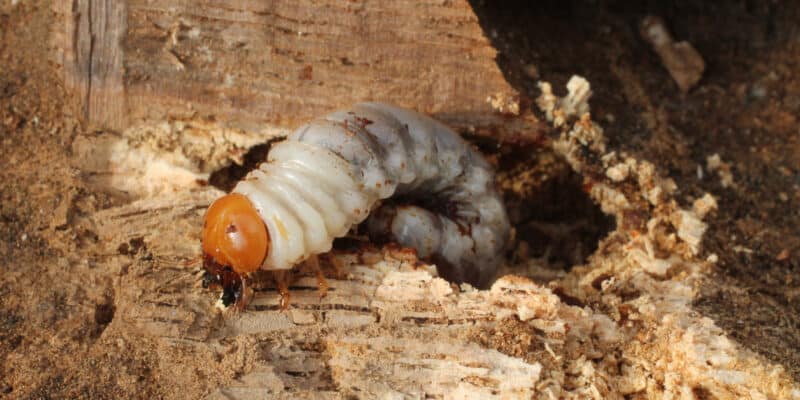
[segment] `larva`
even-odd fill
[[[487,285],[493,277],[510,234],[508,217],[493,181],[493,171],[483,157],[447,126],[420,113],[380,103],[360,103],[345,111],[339,111],[305,125],[271,148],[267,160],[238,183],[231,193],[215,201],[206,212],[202,236],[206,283],[219,283],[223,288],[223,303],[243,307],[247,303],[245,285],[249,274],[259,269],[286,270],[303,261],[331,250],[334,238],[346,235],[351,228],[369,218],[365,225],[370,236],[377,235],[416,250],[419,257],[434,260],[441,276],[456,282],[467,282],[479,287]]]

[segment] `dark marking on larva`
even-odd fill
[[[366,118],[356,116],[355,119],[361,126],[363,128],[367,127],[366,126],[375,123],[371,120]]]
[[[350,128],[349,120],[345,120],[343,124],[342,124],[346,135],[350,137],[354,137],[358,134],[355,131]],[[341,149],[342,145],[338,147]]]
[[[237,227],[233,224],[231,224],[226,227],[225,232],[226,234],[230,234],[235,233],[238,231]]]

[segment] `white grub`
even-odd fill
[[[722,160],[719,154],[716,153],[706,158],[706,169],[710,172],[716,172],[720,179],[720,183],[723,188],[734,187],[735,185],[732,169],[730,164]]]
[[[330,251],[334,239],[346,235],[350,228],[366,220],[365,227],[371,236],[387,238],[405,247],[414,248],[421,258],[439,256],[450,265],[445,275],[449,280],[468,283],[484,288],[493,280],[510,235],[510,224],[499,194],[495,188],[492,168],[479,153],[447,126],[423,114],[382,103],[359,103],[346,110],[338,111],[299,127],[282,142],[273,145],[267,159],[237,184],[233,191],[247,196],[266,225],[272,243],[261,269],[272,270],[289,269],[311,256]],[[444,215],[413,205],[381,202],[395,196],[436,200],[452,206],[452,215]]]
[[[669,33],[662,19],[654,16],[647,16],[642,20],[640,28],[641,36],[650,43],[653,48],[660,57],[663,64],[679,87],[682,92],[688,92],[701,79],[705,66],[704,60],[693,46],[685,41],[675,42]]]

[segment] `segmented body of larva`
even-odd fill
[[[485,287],[493,277],[510,234],[508,218],[500,197],[494,186],[492,169],[483,157],[446,125],[416,112],[380,103],[362,103],[300,127],[284,141],[273,145],[266,161],[237,184],[231,194],[215,202],[206,215],[203,236],[206,269],[224,286],[236,286],[236,275],[245,276],[256,269],[285,270],[314,255],[330,251],[334,238],[344,236],[354,226],[369,218],[365,225],[369,233],[417,250],[419,257],[434,260],[441,275],[451,280]],[[262,220],[265,229],[239,222],[245,218]],[[243,289],[233,288],[233,300],[240,304]],[[225,267],[235,274],[226,279]]]

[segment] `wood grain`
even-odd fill
[[[64,35],[57,35],[55,46],[62,48],[65,84],[80,97],[79,110],[91,125],[119,130],[140,122],[185,119],[213,120],[227,127],[258,131],[267,126],[290,127],[339,107],[366,100],[384,101],[431,113],[460,128],[496,128],[507,123],[486,99],[490,96],[517,98],[495,63],[496,51],[485,37],[467,1],[374,1],[352,2],[326,1],[255,1],[74,0],[56,8],[66,19]],[[537,124],[526,123],[528,129]]]
[[[126,127],[128,119],[123,81],[124,67],[124,56],[120,43],[126,31],[127,14],[125,2],[111,0],[75,0],[71,2],[56,2],[55,11],[62,13],[65,23],[63,32],[56,34],[56,48],[60,47],[61,61],[63,67],[65,87],[71,91],[76,102],[79,114],[83,119],[95,126],[119,129]]]

